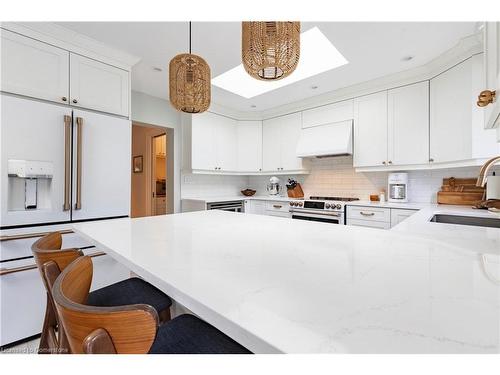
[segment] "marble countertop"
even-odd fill
[[[500,353],[500,255],[482,250],[500,249],[499,228],[484,232],[482,228],[457,230],[447,224],[427,223],[438,229],[432,234],[424,227],[432,208],[421,210],[390,231],[368,228],[284,219],[268,216],[217,211],[204,211],[154,217],[79,223],[73,226],[77,232],[159,288],[183,305],[254,352],[263,353]],[[477,246],[477,239],[485,233],[489,236],[487,241]],[[438,237],[441,230],[449,237]]]

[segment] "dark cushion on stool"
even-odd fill
[[[168,308],[172,305],[172,301],[168,296],[152,285],[141,279],[136,277],[127,279],[91,292],[88,297],[87,304],[93,306],[109,307],[136,304],[147,304],[152,306],[158,313]]]
[[[160,326],[157,332],[155,340],[149,352],[151,354],[251,354],[251,352],[212,326],[198,318],[192,315],[184,314]]]

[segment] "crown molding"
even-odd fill
[[[138,57],[114,48],[96,40],[51,22],[1,22],[0,27],[5,29],[75,53],[112,65],[125,70],[130,71],[133,65],[137,64],[142,59]]]

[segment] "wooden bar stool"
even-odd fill
[[[32,252],[41,275],[47,294],[47,307],[40,342],[39,353],[64,353],[69,351],[69,347],[65,337],[64,330],[60,324],[53,300],[51,288],[56,278],[72,261],[84,255],[80,249],[62,249],[62,237],[60,233],[55,232],[42,237],[32,245]],[[86,304],[97,306],[120,306],[140,303],[150,305],[160,317],[162,323],[170,320],[170,309],[172,302],[168,296],[147,282],[139,278],[130,278],[94,291],[87,294]],[[50,273],[43,273],[43,265],[48,262],[54,263]]]
[[[224,334],[200,319],[191,315],[181,315],[160,326],[156,310],[145,304],[137,304],[125,306],[107,307],[98,307],[85,305],[92,279],[92,260],[87,256],[76,258],[58,277],[53,286],[52,292],[55,304],[70,345],[72,353],[107,354],[115,353],[192,354],[249,354],[249,351]],[[44,263],[43,270],[44,275],[50,275],[57,271],[57,265],[53,262]]]

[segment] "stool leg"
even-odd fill
[[[159,316],[160,324],[167,322],[171,320],[171,315],[170,308],[167,308],[159,312]]]

